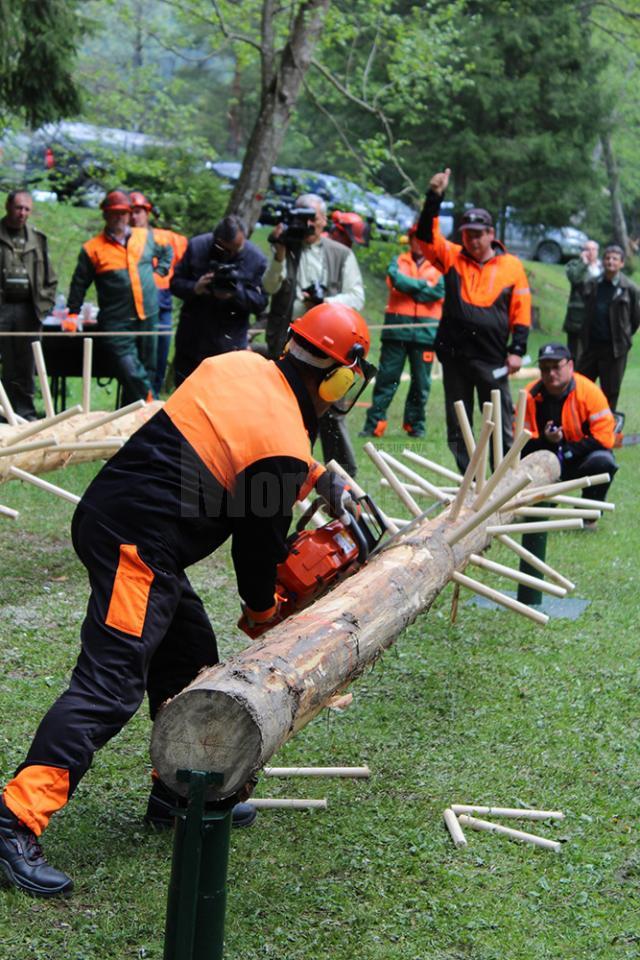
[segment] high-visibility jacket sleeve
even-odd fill
[[[388,282],[400,292],[406,294],[416,301],[423,303],[435,301],[443,298],[445,291],[444,280],[441,276],[436,284],[432,285],[425,279],[411,277],[401,272],[396,256],[388,268]]]
[[[83,304],[86,292],[90,285],[94,282],[95,276],[95,271],[94,264],[83,247],[79,255],[75,270],[72,276],[67,301],[69,312],[73,314],[77,314]]]
[[[424,256],[438,269],[445,275],[450,269],[455,258],[461,249],[460,245],[450,242],[441,234],[439,224],[439,210],[443,198],[429,189],[426,197],[417,227],[416,236],[421,243]]]
[[[154,272],[161,276],[165,276],[169,273],[173,259],[174,251],[170,243],[160,243],[154,240],[154,248],[153,252],[154,262]]]

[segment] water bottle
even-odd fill
[[[60,293],[56,296],[53,312],[53,316],[61,326],[63,320],[66,319],[68,312],[66,305],[66,298],[64,294]]]

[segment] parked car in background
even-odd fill
[[[123,153],[143,153],[146,149],[165,145],[159,140],[138,132],[97,126],[85,123],[67,121],[53,124],[46,124],[35,131],[28,146],[25,173],[26,181],[33,186],[44,186],[54,191],[59,199],[68,199],[80,206],[97,207],[103,196],[113,167],[115,155]]]
[[[516,212],[508,207],[504,228],[504,244],[509,252],[524,258],[552,264],[560,263],[578,256],[589,237],[584,232],[572,226],[552,228],[541,225],[525,225],[518,221]],[[501,235],[499,223],[497,233]]]

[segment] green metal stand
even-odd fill
[[[198,771],[178,770],[177,780],[190,784],[187,808],[175,810],[176,822],[171,876],[168,895],[165,933],[164,960],[222,960],[223,956],[227,874],[232,808],[207,811],[205,805],[207,785],[222,783],[222,774]]]
[[[542,561],[546,559],[547,535],[546,531],[541,533],[527,533],[522,535],[522,546],[532,553]],[[539,606],[542,602],[542,591],[524,584],[519,584],[517,594],[518,601],[530,606]],[[522,559],[519,566],[520,572],[540,578],[542,573]]]

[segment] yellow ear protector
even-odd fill
[[[333,403],[343,398],[351,388],[355,380],[355,375],[352,368],[341,366],[331,372],[320,384],[318,390],[318,395],[323,401]]]

